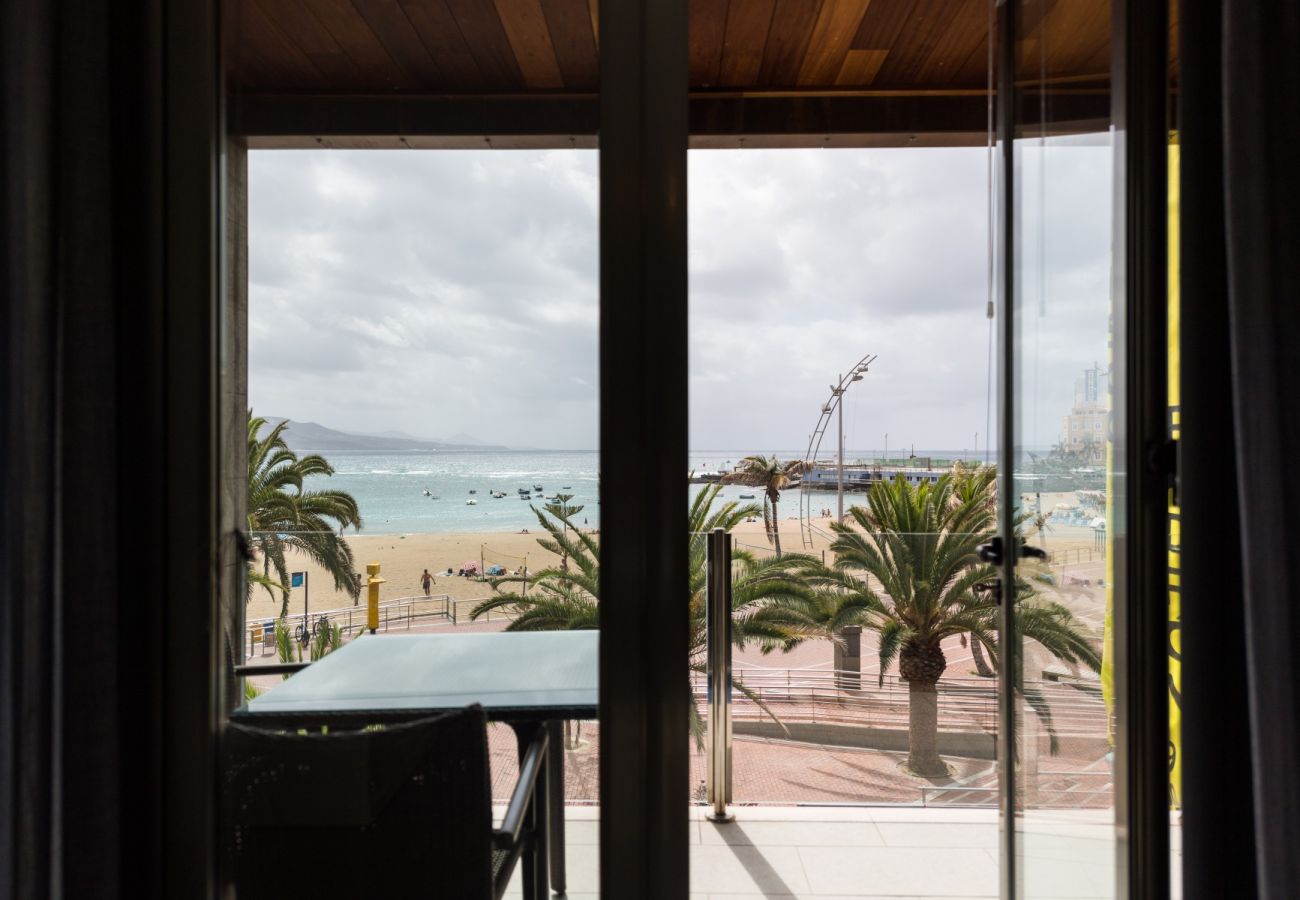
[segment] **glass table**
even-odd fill
[[[231,713],[233,719],[266,727],[351,727],[419,718],[478,702],[490,720],[508,723],[516,730],[521,754],[540,728],[548,729],[550,742],[546,776],[547,839],[552,889],[565,892],[563,748],[560,730],[562,721],[598,717],[598,631],[569,631],[565,632],[362,635]]]

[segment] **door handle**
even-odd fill
[[[981,561],[994,565],[1000,565],[1003,560],[1003,541],[1001,536],[994,536],[986,543],[979,545],[976,549],[977,555]],[[1017,541],[1017,553],[1019,558],[1030,558],[1047,559],[1047,554],[1045,550]]]
[[[1001,565],[1003,556],[1003,542],[1001,536],[993,536],[989,542],[982,544],[977,547],[977,555],[981,561],[994,565]]]
[[[972,587],[972,591],[977,594],[981,594],[988,593],[995,604],[1001,605],[1002,601],[1001,579],[994,579],[990,581],[976,583]]]

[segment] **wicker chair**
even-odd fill
[[[449,900],[497,900],[503,895],[518,857],[528,850],[534,864],[526,867],[525,897],[540,899],[546,892],[544,797],[535,798],[547,751],[545,729],[528,748],[520,767],[520,777],[500,829],[492,828],[485,715],[479,706],[376,730],[301,735],[236,724],[228,725],[223,740],[224,865],[240,900],[303,898],[445,898]]]

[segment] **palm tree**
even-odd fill
[[[332,575],[337,589],[348,593],[359,603],[360,585],[353,575],[354,561],[350,546],[340,537],[345,527],[361,528],[361,521],[356,500],[346,492],[334,490],[303,490],[304,479],[314,476],[331,476],[334,470],[324,458],[315,454],[300,457],[288,448],[283,436],[289,422],[281,422],[260,435],[267,426],[266,419],[248,414],[248,530],[252,549],[262,558],[263,572],[257,573],[250,568],[248,587],[250,597],[253,584],[260,584],[273,595],[277,592],[282,596],[281,618],[288,614],[289,574],[286,552],[299,551]]]
[[[977,463],[972,466],[959,460],[954,462],[951,471],[954,482],[953,503],[958,504],[969,502],[983,502],[987,511],[996,517],[995,496],[989,485],[995,478],[994,470],[983,467]],[[970,648],[977,675],[984,678],[996,677],[996,673],[989,664],[984,653],[983,644],[971,635],[963,634],[961,638],[961,646]]]
[[[554,555],[566,554],[573,565],[570,569],[545,568],[530,578],[532,589],[527,596],[514,592],[500,593],[477,604],[471,613],[472,620],[500,608],[511,609],[516,615],[506,630],[518,631],[595,629],[599,627],[600,554],[598,542],[552,511],[533,509],[548,535],[537,542]],[[789,650],[809,637],[824,636],[825,630],[808,611],[816,601],[816,592],[806,583],[803,575],[821,570],[819,560],[798,554],[760,560],[746,550],[733,550],[732,613],[734,646],[741,649],[753,644],[766,653],[776,649]],[[714,507],[721,486],[712,484],[699,493],[691,506],[688,523],[690,545],[688,558],[689,664],[692,671],[703,672],[706,664],[707,638],[705,595],[707,576],[707,535],[718,527],[728,531],[758,512],[757,504],[742,505],[729,501]],[[691,727],[699,744],[703,733],[702,717],[693,705]],[[494,589],[503,584],[523,582],[521,575],[490,580]],[[758,702],[738,681],[735,688]],[[576,531],[570,539],[568,529]]]
[[[544,509],[562,522],[564,531],[566,535],[570,519],[583,511],[585,505],[577,505],[568,503],[574,498],[572,494],[557,493],[553,502],[545,504]],[[560,568],[567,570],[567,555],[562,548]]]
[[[804,464],[799,459],[781,463],[776,456],[768,457],[754,455],[743,458],[739,470],[723,476],[722,484],[739,484],[761,488],[765,491],[763,510],[765,528],[770,542],[774,544],[777,558],[781,556],[778,504],[781,491],[789,487],[793,477],[803,472]]]
[[[836,536],[831,548],[837,556],[828,580],[860,605],[863,624],[879,632],[880,679],[896,659],[900,676],[909,686],[909,768],[924,776],[943,775],[947,769],[937,753],[937,683],[948,665],[941,644],[943,639],[968,634],[996,659],[998,652],[998,602],[979,588],[982,582],[996,578],[996,570],[978,559],[977,548],[996,534],[996,515],[989,499],[996,473],[990,468],[974,471],[965,486],[947,472],[934,483],[913,485],[901,477],[871,486],[868,507],[852,507],[850,524],[831,523]],[[1022,636],[1035,641],[1062,660],[1100,670],[1100,658],[1091,636],[1063,605],[1043,599],[1027,584],[1017,584],[1017,620]],[[1055,744],[1049,709],[1041,696],[1017,679],[1016,687],[1045,722]]]
[[[1038,541],[1042,549],[1047,550],[1047,535],[1052,529],[1050,521],[1054,511],[1043,512],[1040,505],[1032,516],[1031,524],[1034,532],[1038,537]]]

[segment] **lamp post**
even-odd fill
[[[843,498],[844,492],[844,447],[843,424],[843,396],[852,383],[863,380],[870,364],[876,357],[872,356],[855,367],[847,376],[841,374],[836,385],[831,386],[831,398],[829,403],[836,405],[837,419],[837,521],[842,525],[844,520]]]

